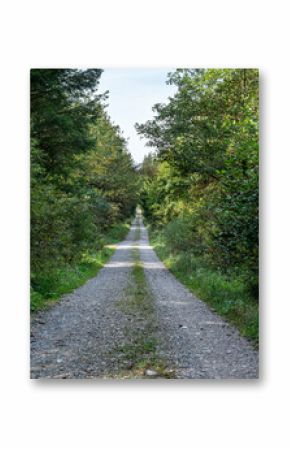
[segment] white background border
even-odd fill
[[[1,447],[6,448],[112,448],[172,448],[181,447],[237,449],[268,446],[289,447],[288,421],[289,383],[289,278],[289,150],[289,15],[286,1],[185,1],[87,1],[14,1],[2,3],[0,15],[1,51],[1,247],[1,390]],[[147,382],[29,381],[28,338],[29,183],[29,68],[34,67],[175,67],[258,67],[261,72],[261,285],[261,316],[262,322],[261,379],[257,381],[214,382],[210,381],[151,381]]]

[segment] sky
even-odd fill
[[[157,103],[164,103],[168,101],[168,97],[174,95],[177,87],[166,84],[167,73],[175,70],[170,68],[166,69],[149,69],[105,69],[101,76],[99,91],[101,93],[109,90],[109,99],[105,102],[109,105],[106,109],[113,122],[120,127],[123,132],[123,136],[128,140],[128,149],[136,163],[142,162],[144,155],[149,153],[152,148],[146,146],[146,139],[140,137],[137,133],[134,126],[136,122],[143,123],[154,117],[152,106]]]

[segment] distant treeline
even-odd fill
[[[32,69],[31,74],[31,272],[32,286],[35,291],[47,290],[47,285],[55,280],[57,268],[77,263],[86,254],[102,247],[104,237],[112,226],[127,219],[135,210],[137,198],[136,175],[131,157],[126,148],[126,143],[118,127],[112,124],[105,111],[104,101],[107,96],[98,94],[98,86],[102,70],[96,69],[83,70],[65,69]]]
[[[141,203],[147,219],[155,228],[159,229],[171,254],[186,253],[188,276],[193,263],[192,273],[204,266],[232,279],[239,280],[252,298],[257,298],[258,292],[258,149],[259,123],[258,118],[259,106],[258,102],[259,82],[258,71],[254,69],[204,69],[200,70],[180,69],[169,75],[169,83],[177,86],[177,92],[167,105],[155,104],[155,118],[145,123],[136,125],[138,132],[147,138],[149,142],[157,151],[145,158],[141,171],[144,179],[141,195]],[[192,260],[199,261],[197,265]]]

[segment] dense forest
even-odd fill
[[[258,102],[259,86],[258,71],[254,69],[215,69],[201,70],[179,69],[168,76],[168,82],[177,86],[177,92],[168,104],[156,104],[153,109],[155,113],[154,119],[144,124],[136,124],[137,131],[148,140],[148,144],[156,151],[145,158],[140,172],[143,177],[143,187],[139,197],[146,218],[151,230],[151,239],[159,255],[179,278],[221,313],[236,323],[245,335],[257,339],[258,333],[258,144],[259,137],[258,118],[259,107]]]
[[[132,216],[136,206],[137,196],[136,184],[137,180],[132,159],[126,147],[126,142],[119,128],[112,124],[105,110],[106,94],[98,95],[98,86],[102,70],[96,69],[83,70],[63,69],[32,69],[31,74],[31,266],[32,310],[37,310],[46,301],[54,298],[78,285],[80,280],[94,274],[104,258],[110,254],[109,250],[100,251],[106,243],[122,238],[129,228],[123,224]]]

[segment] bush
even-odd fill
[[[164,237],[167,245],[170,247],[171,251],[184,251],[188,250],[192,247],[193,241],[193,234],[192,230],[191,225],[188,219],[181,218],[177,218],[168,223],[164,228]]]
[[[208,303],[216,311],[238,327],[242,335],[246,336],[252,340],[254,344],[258,344],[259,333],[258,306],[257,302],[253,301],[252,297],[249,293],[249,285],[244,272],[238,274],[233,271],[227,275],[207,264],[205,257],[198,257],[191,251],[178,251],[176,247],[173,253],[168,243],[165,230],[150,231],[150,239],[158,255],[172,272],[179,279],[192,291],[199,297]]]
[[[42,266],[41,269],[35,270],[31,275],[31,311],[34,312],[40,310],[59,298],[62,295],[69,292],[83,284],[86,280],[94,276],[112,254],[114,250],[106,245],[116,243],[124,238],[129,229],[129,225],[125,224],[122,224],[113,226],[108,233],[103,235],[101,244],[102,248],[98,250],[85,252],[79,260],[69,264],[68,263],[60,265],[47,264],[46,267]]]

